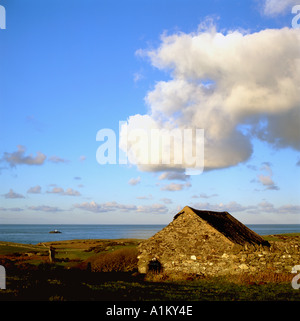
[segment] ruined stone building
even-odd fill
[[[267,241],[226,212],[200,211],[187,206],[176,215],[171,223],[163,229],[147,240],[143,241],[139,246],[138,267],[140,273],[146,273],[150,270],[159,271],[166,273],[193,273],[203,275],[219,275],[231,273],[237,273],[245,271],[250,272],[256,272],[268,268],[278,272],[286,269],[286,264],[293,265],[293,261],[299,259],[299,248],[293,247],[290,254],[286,253],[289,260],[283,260],[284,254],[280,253]]]

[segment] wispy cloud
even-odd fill
[[[79,204],[75,204],[74,207],[76,208],[85,210],[97,213],[102,213],[114,211],[119,210],[119,211],[123,211],[136,210],[137,206],[133,205],[120,204],[114,201],[112,202],[101,203],[99,204],[94,201],[90,201],[92,202],[86,202]]]
[[[261,170],[267,172],[267,175],[261,174],[258,175],[258,178],[260,182],[263,186],[266,186],[266,189],[271,190],[279,190],[279,188],[274,182],[272,178],[273,174],[273,172],[271,168],[271,164],[268,162],[264,162],[262,168],[261,166]]]
[[[137,72],[133,74],[133,79],[135,83],[143,79],[144,77],[142,73],[141,72]]]
[[[2,157],[0,161],[8,163],[10,167],[15,167],[18,165],[42,165],[46,162],[47,156],[39,151],[36,152],[36,156],[32,155],[33,154],[25,155],[26,151],[26,147],[22,145],[17,145],[17,151],[9,153],[10,152],[4,152]],[[70,161],[54,155],[48,158],[48,161],[54,163],[67,163]]]
[[[207,202],[205,203],[201,202],[195,203],[193,203],[193,207],[203,210],[219,211],[236,212],[241,212],[249,210],[252,210],[256,208],[256,206],[245,206],[238,203],[234,201],[226,203],[224,203],[212,204]]]
[[[81,195],[80,192],[71,188],[67,188],[65,191],[63,188],[59,187],[53,187],[52,190],[46,192],[52,194],[57,194],[71,196],[79,196]]]
[[[136,197],[136,199],[145,200],[150,200],[154,197],[150,194],[149,195],[139,196]]]
[[[53,187],[52,190],[48,191],[47,192],[47,193],[56,194],[62,194],[64,193],[64,189],[60,187]]]
[[[245,212],[249,214],[260,214],[264,213],[268,214],[295,214],[300,215],[300,205],[290,204],[285,204],[277,207],[273,204],[267,201],[263,201],[255,205],[243,205],[234,201],[230,201],[232,202],[213,204],[208,202],[204,203],[199,202],[197,203],[193,203],[192,206],[198,209],[203,210],[222,211],[226,211],[230,213],[241,212]]]
[[[13,189],[10,189],[8,193],[4,194],[4,197],[7,199],[13,199],[22,198],[26,198],[21,194],[19,194],[13,191]]]
[[[161,188],[162,191],[180,191],[191,186],[192,185],[188,182],[184,184],[175,183],[171,183],[163,186]]]
[[[63,194],[63,195],[74,196],[79,196],[81,195],[79,191],[75,190],[71,189],[73,188],[70,188],[66,189],[64,193]]]
[[[128,184],[133,185],[133,186],[139,184],[141,181],[141,177],[136,177],[138,178],[131,178],[128,182]]]
[[[295,5],[299,4],[299,0],[265,0],[263,4],[263,13],[264,15],[273,17],[284,14],[291,11],[291,8]]]
[[[281,214],[295,214],[299,215],[300,213],[300,205],[290,204],[285,204],[277,207],[275,206],[271,203],[267,201],[264,201],[258,204],[258,208],[264,212],[267,213],[276,214],[274,213]]]
[[[41,192],[41,186],[37,185],[33,187],[30,187],[27,191],[27,193],[36,194],[40,194]]]
[[[191,197],[194,198],[200,198],[207,199],[218,196],[218,194],[213,194],[209,195],[205,193],[199,193],[201,194],[196,194]]]
[[[49,157],[48,161],[54,163],[69,163],[70,161],[66,159],[64,159],[60,157],[54,155],[54,156]]]
[[[172,204],[173,202],[171,199],[167,198],[162,198],[160,199],[163,203],[168,204]]]
[[[50,212],[59,212],[63,211],[63,210],[57,207],[54,207],[45,205],[42,205],[38,206],[29,206],[28,209],[31,210],[37,211]]]
[[[165,205],[156,203],[157,204],[154,204],[146,206],[138,206],[136,210],[137,212],[148,213],[159,214],[163,214],[168,213],[169,210],[168,209]]]
[[[24,209],[17,207],[10,208],[6,208],[0,207],[0,211],[4,211],[2,212],[7,211],[19,212],[24,210]]]
[[[182,172],[170,171],[171,172],[166,172],[162,173],[159,177],[159,180],[178,180],[185,181],[190,179],[190,176],[185,174],[186,173]]]
[[[115,211],[128,212],[152,213],[154,214],[157,213],[167,213],[168,211],[167,207],[165,205],[161,204],[154,204],[146,206],[138,206],[130,204],[121,204],[117,202],[113,201],[114,202],[97,203],[94,201],[90,201],[92,202],[86,202],[79,204],[75,204],[74,206],[75,208],[84,210],[96,213],[103,213]]]
[[[7,162],[11,167],[15,167],[17,165],[43,165],[46,159],[46,155],[38,151],[35,157],[31,154],[27,156],[25,155],[26,149],[23,145],[18,145],[17,147],[17,151],[10,153],[5,151],[1,160]]]

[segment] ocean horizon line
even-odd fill
[[[167,223],[118,223],[120,224],[114,223],[0,223],[0,227],[2,225],[114,225],[118,226],[123,225],[130,225],[128,226],[137,225],[135,226],[144,225],[156,225],[160,226],[164,225],[168,225],[171,221]],[[247,226],[248,225],[300,225],[300,221],[299,223],[242,223]]]
[[[79,239],[124,239],[129,238],[142,239],[146,239],[152,236],[167,226],[169,224],[86,224],[30,224],[0,224],[0,240],[11,242],[36,244],[42,242],[57,241]],[[292,233],[300,233],[300,224],[244,224],[249,228],[260,235],[268,235]],[[49,233],[54,230],[58,230],[62,233]]]

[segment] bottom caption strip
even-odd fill
[[[106,307],[106,316],[127,316],[131,317],[135,319],[142,316],[192,316],[193,311],[192,310],[192,305],[155,305],[143,307],[118,307],[116,304],[111,307]]]

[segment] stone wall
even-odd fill
[[[187,215],[179,217],[165,228],[149,239],[141,243],[139,247],[138,266],[140,273],[148,273],[149,264],[154,258],[160,263],[164,273],[193,273],[201,275],[217,275],[234,274],[244,272],[256,273],[261,272],[270,271],[278,273],[287,272],[291,272],[293,266],[300,264],[300,249],[299,244],[300,238],[296,237],[290,240],[283,240],[270,242],[270,246],[255,245],[251,244],[241,245],[235,244],[231,242],[223,235],[212,228],[200,219]]]
[[[171,268],[170,264],[173,264],[172,267],[183,268],[183,261],[186,265],[192,256],[204,259],[204,254],[218,255],[219,256],[232,247],[232,243],[225,237],[210,226],[202,222],[200,218],[190,218],[188,214],[187,216],[181,216],[151,238],[141,243],[139,247],[138,266],[140,273],[146,273],[148,269],[148,263],[155,257],[162,265],[165,272]]]
[[[209,254],[185,256],[183,255],[178,259],[166,262],[164,262],[163,267],[165,273],[176,273],[180,272],[187,273],[193,273],[203,275],[215,275],[237,274],[243,272],[255,273],[268,271],[278,273],[290,273],[294,265],[300,264],[300,252],[298,243],[275,242],[271,242],[271,247],[261,247],[257,248],[249,246],[241,247],[235,246],[230,250],[220,255]]]

